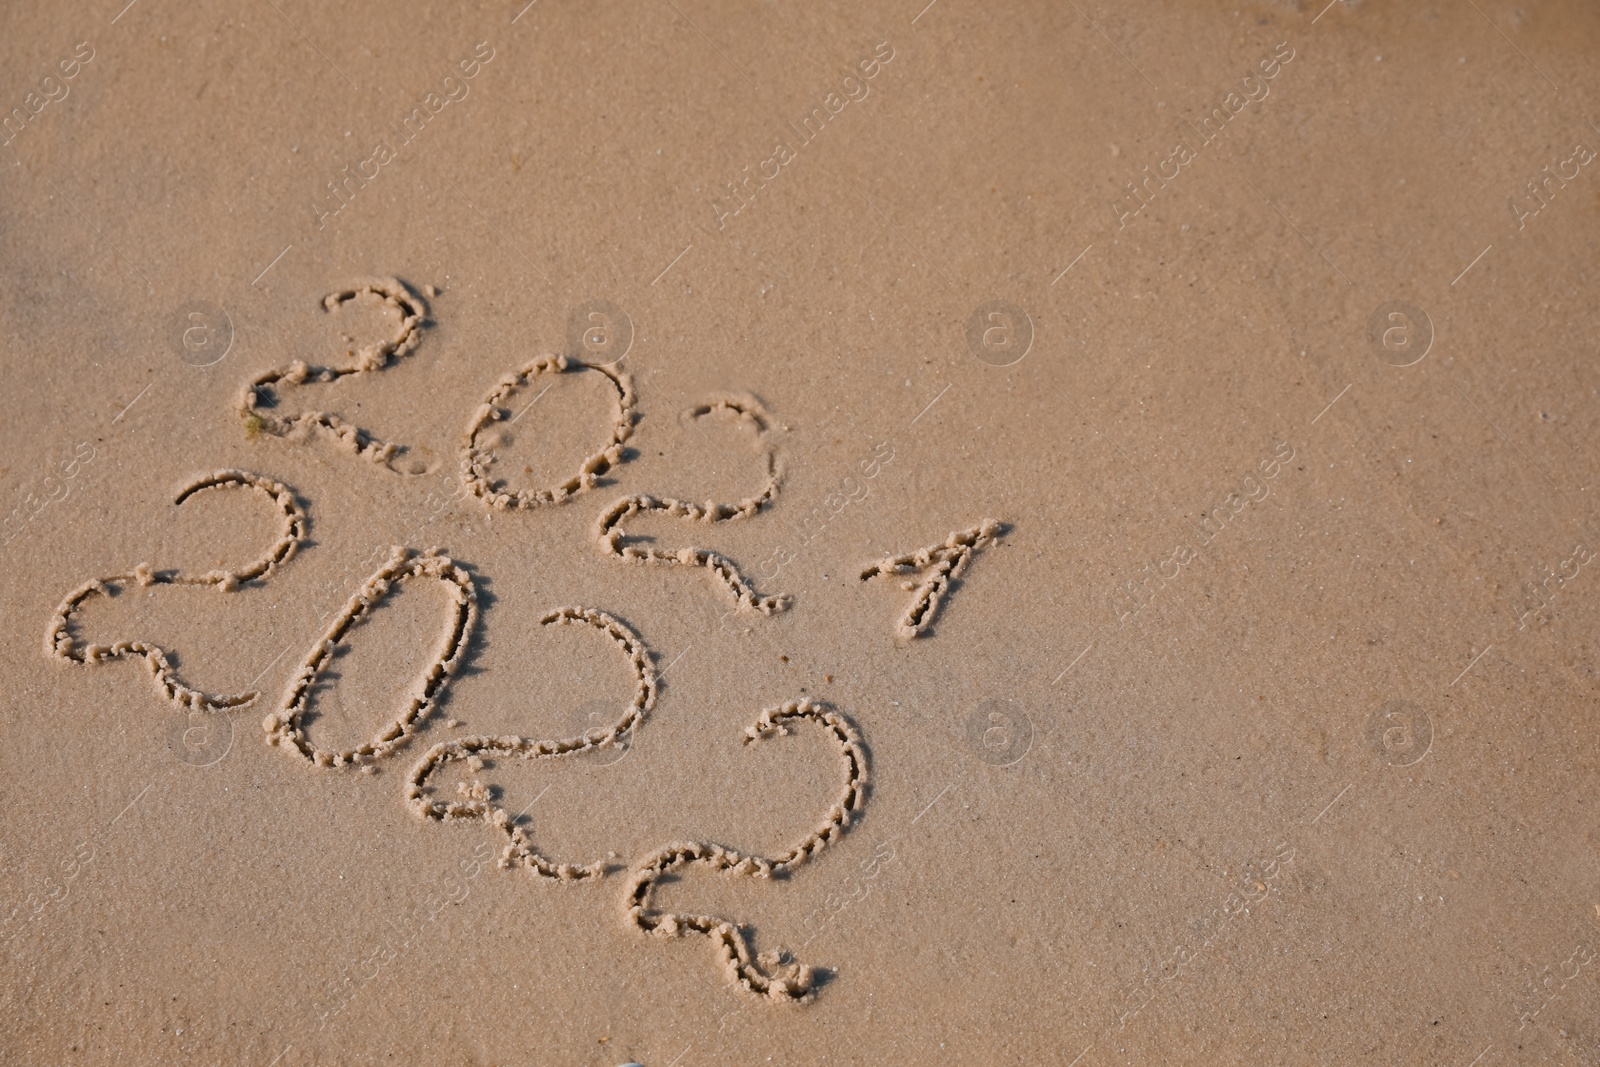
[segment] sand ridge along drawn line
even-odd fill
[[[766,483],[761,492],[732,504],[712,502],[698,503],[641,494],[621,498],[608,507],[597,520],[596,538],[604,554],[624,561],[656,565],[702,567],[735,602],[740,611],[755,611],[769,616],[787,610],[792,599],[785,595],[760,595],[732,561],[715,551],[692,547],[671,551],[623,543],[627,535],[622,523],[639,514],[655,513],[711,524],[751,518],[769,506],[778,492],[780,477],[774,450],[769,447],[764,452]],[[765,413],[753,400],[735,397],[716,397],[687,411],[686,418],[693,420],[718,412],[731,414],[738,422],[753,426],[759,439],[767,434],[769,426]]]
[[[388,443],[332,413],[319,411],[287,416],[275,415],[270,409],[284,387],[333,382],[345,377],[382,370],[417,347],[422,327],[427,324],[427,309],[421,298],[396,278],[382,278],[362,282],[325,296],[321,305],[331,312],[354,300],[383,305],[399,312],[401,320],[393,337],[346,351],[355,361],[344,367],[313,367],[300,360],[266,372],[247,383],[240,396],[239,410],[250,430],[287,438],[297,431],[331,437],[351,453],[399,473],[407,473],[394,465],[397,458],[409,450],[406,446]]]
[[[896,635],[907,640],[920,636],[931,626],[952,586],[962,575],[976,552],[987,547],[1006,531],[1006,524],[986,518],[978,525],[966,531],[952,532],[943,543],[919,549],[914,552],[888,558],[862,569],[859,579],[863,582],[879,576],[926,571],[921,582],[903,582],[901,587],[914,593],[913,601],[896,625]]]
[[[250,488],[262,494],[275,505],[284,523],[280,535],[263,556],[235,570],[215,570],[191,577],[176,570],[155,570],[143,562],[129,573],[91,580],[70,593],[58,606],[46,636],[46,651],[55,658],[82,665],[129,656],[142,656],[163,696],[175,705],[196,710],[216,711],[248,705],[260,694],[254,691],[228,696],[212,696],[182,683],[163,649],[139,640],[125,640],[109,645],[89,644],[80,648],[73,634],[72,617],[84,602],[96,596],[112,596],[130,583],[142,586],[171,585],[210,585],[222,592],[235,591],[241,583],[269,578],[277,568],[291,559],[307,535],[307,517],[292,490],[280,483],[249,471],[221,470],[194,480],[176,495],[173,506],[180,506],[197,493],[211,489]]]
[[[572,495],[594,488],[598,477],[622,462],[624,445],[631,435],[636,416],[636,400],[630,376],[625,372],[615,372],[606,367],[554,355],[537,359],[499,381],[473,416],[462,441],[461,472],[463,481],[473,493],[493,507],[504,509],[522,509],[565,503]],[[486,427],[505,418],[511,412],[500,406],[512,391],[543,374],[580,372],[587,370],[601,374],[616,391],[617,412],[610,438],[599,450],[582,461],[578,474],[549,489],[507,491],[502,483],[490,482],[489,464],[478,447],[478,437]]]
[[[311,651],[291,681],[282,707],[266,717],[263,724],[269,743],[293,749],[309,761],[324,767],[371,764],[406,744],[420,722],[432,711],[465,655],[478,618],[477,595],[470,573],[434,548],[415,556],[406,548],[394,547],[387,563],[363,584]],[[372,739],[350,750],[333,752],[319,748],[305,736],[303,720],[318,677],[326,670],[340,641],[403,582],[419,575],[438,579],[450,595],[453,608],[442,647],[410,695],[405,708]]]
[[[614,723],[576,736],[544,740],[515,736],[478,735],[442,742],[431,747],[409,774],[405,796],[408,804],[419,817],[440,821],[482,820],[504,833],[509,841],[500,858],[502,868],[523,867],[536,876],[566,881],[603,877],[610,869],[610,856],[586,865],[554,863],[540,853],[524,828],[517,824],[501,806],[491,803],[487,788],[478,782],[465,789],[466,800],[435,800],[425,789],[426,780],[444,764],[464,761],[475,774],[487,766],[485,757],[513,756],[528,760],[556,758],[613,746],[641,725],[657,701],[658,681],[649,650],[634,631],[606,612],[591,608],[563,607],[540,619],[542,625],[589,625],[607,635],[627,657],[636,677],[636,689],[627,707]]]
[[[627,918],[644,933],[671,938],[700,934],[712,940],[731,983],[747,992],[779,1002],[804,1003],[815,998],[815,969],[778,951],[753,955],[747,925],[712,916],[662,912],[651,905],[656,884],[683,867],[703,863],[719,874],[763,878],[789,875],[849,830],[853,815],[864,807],[869,778],[867,756],[852,722],[823,703],[804,698],[765,711],[747,731],[746,744],[776,735],[788,734],[788,723],[806,719],[823,725],[839,746],[845,777],[842,793],[820,824],[797,845],[776,860],[747,855],[709,842],[676,843],[657,850],[637,863],[628,882],[625,904]]]

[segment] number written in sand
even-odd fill
[[[64,662],[85,665],[126,657],[143,659],[163,697],[178,707],[202,711],[215,711],[243,706],[258,697],[254,691],[231,695],[209,695],[182,682],[164,649],[139,639],[124,639],[108,645],[83,644],[78,640],[75,615],[87,600],[118,595],[131,586],[187,585],[212,587],[226,594],[246,582],[264,582],[282,565],[291,560],[306,537],[307,518],[292,489],[262,476],[240,470],[224,470],[202,477],[181,490],[173,503],[178,507],[197,493],[210,490],[251,489],[268,500],[282,523],[279,536],[261,557],[232,570],[220,569],[192,576],[179,570],[155,570],[145,562],[130,571],[90,580],[66,596],[53,615],[46,637],[46,652]]]
[[[433,822],[484,822],[505,838],[499,866],[562,882],[592,881],[625,871],[622,913],[631,927],[657,938],[703,937],[711,944],[732,986],[770,1002],[809,1002],[820,985],[812,968],[782,952],[755,952],[749,925],[714,915],[669,911],[658,898],[658,887],[692,866],[725,877],[785,879],[843,836],[858,821],[867,797],[868,756],[854,723],[842,713],[808,697],[766,709],[746,732],[747,744],[786,734],[796,727],[827,737],[840,760],[841,792],[791,849],[772,856],[743,852],[704,839],[664,843],[626,862],[610,852],[568,863],[547,857],[484,774],[513,763],[615,753],[642,729],[656,705],[659,685],[654,655],[634,628],[605,610],[563,606],[539,619],[541,626],[576,626],[603,637],[628,660],[635,676],[631,695],[617,700],[615,713],[551,738],[493,735],[455,736],[429,746],[407,775],[403,799],[415,815]],[[385,564],[364,582],[300,661],[278,706],[264,718],[266,739],[314,767],[369,770],[404,747],[436,710],[466,657],[479,622],[479,592],[471,570],[433,548],[420,553],[396,546]],[[566,503],[627,461],[637,410],[631,378],[613,365],[625,352],[606,363],[546,355],[498,381],[471,416],[460,446],[462,485],[492,510],[525,511]],[[758,591],[733,560],[707,548],[656,549],[642,530],[650,517],[662,516],[710,526],[752,519],[772,508],[782,481],[765,411],[750,397],[717,396],[688,410],[687,420],[726,419],[750,433],[762,463],[762,483],[753,494],[732,502],[696,502],[641,493],[621,496],[600,512],[593,532],[602,554],[623,563],[699,569],[741,610],[770,615],[789,609],[790,597]],[[418,633],[415,639],[435,646],[393,716],[365,741],[350,747],[321,746],[307,734],[317,687],[335,685],[333,662],[375,610],[414,579],[431,579],[447,596],[441,628]],[[191,710],[218,713],[252,702],[257,693],[211,696],[181,682],[162,649],[133,639],[106,646],[80,643],[74,616],[83,602],[130,585],[203,584],[225,591],[269,578],[304,543],[309,522],[292,489],[244,471],[220,471],[188,485],[175,502],[207,489],[250,489],[272,502],[283,530],[264,556],[239,568],[196,575],[140,567],[86,583],[68,595],[52,619],[46,642],[51,656],[82,665],[126,656],[143,660],[166,700]],[[251,432],[328,438],[372,463],[415,474],[406,446],[386,442],[331,412],[278,413],[277,404],[295,388],[385,370],[415,348],[427,313],[420,297],[394,278],[342,288],[322,301],[329,312],[355,301],[379,304],[400,316],[393,336],[350,352],[346,365],[314,368],[298,362],[257,376],[246,385],[239,407]],[[615,413],[593,452],[563,482],[515,486],[493,476],[492,425],[508,416],[510,394],[536,388],[540,377],[579,373],[597,378],[615,395]],[[936,544],[866,566],[860,578],[905,574],[912,601],[897,624],[901,638],[925,637],[972,559],[1003,535],[1003,524],[987,519]],[[470,772],[452,797],[441,796],[441,780],[452,767]],[[870,880],[894,855],[880,848],[862,868]],[[875,450],[868,477],[889,460]],[[866,895],[865,881],[851,895]]]
[[[864,568],[858,577],[864,582],[877,577],[898,574],[921,574],[920,580],[907,580],[901,585],[913,594],[912,602],[896,625],[896,636],[903,640],[917,638],[927,632],[940,612],[943,601],[967,568],[974,554],[994,543],[1005,531],[1005,525],[992,519],[984,519],[980,524],[966,531],[952,532],[944,542],[888,558]]]
[[[462,442],[461,472],[467,488],[491,507],[503,509],[523,509],[564,503],[572,496],[594,487],[598,478],[620,462],[635,421],[635,399],[630,376],[599,366],[556,356],[538,359],[500,380],[474,415]],[[514,489],[492,478],[490,458],[480,440],[488,428],[512,415],[510,409],[503,406],[511,393],[545,375],[573,374],[587,372],[602,377],[615,392],[616,414],[608,439],[592,454],[581,462],[577,473],[557,485],[539,489]]]
[[[686,412],[690,421],[720,414],[754,430],[762,449],[766,480],[760,492],[733,503],[700,503],[640,494],[619,499],[602,512],[596,532],[600,546],[605,555],[626,562],[664,566],[703,567],[716,585],[735,603],[737,610],[772,615],[788,610],[790,597],[759,594],[733,561],[714,551],[693,546],[671,551],[630,543],[623,524],[638,515],[659,514],[710,525],[750,519],[770,507],[779,490],[780,477],[774,450],[764,444],[769,428],[769,419],[759,405],[749,398],[717,397]]]
[[[329,438],[357,456],[402,474],[425,474],[426,467],[417,459],[406,460],[410,447],[386,442],[332,412],[318,411],[283,416],[274,410],[285,392],[307,385],[332,383],[342,379],[385,370],[417,347],[428,312],[420,297],[395,278],[370,280],[327,295],[321,305],[331,313],[353,302],[375,304],[398,314],[399,322],[391,337],[346,351],[351,362],[341,366],[311,366],[300,360],[266,372],[249,381],[240,396],[239,409],[249,433],[285,437],[299,433]]]
[[[405,745],[418,726],[434,708],[465,655],[478,618],[476,587],[467,571],[434,549],[414,557],[405,548],[395,547],[388,562],[361,587],[312,650],[293,679],[283,707],[266,718],[263,724],[271,743],[293,749],[308,760],[322,766],[367,765]],[[447,617],[442,642],[430,664],[415,683],[398,715],[367,742],[348,750],[332,751],[318,747],[305,733],[304,720],[318,680],[330,665],[336,648],[371,611],[394,593],[399,584],[420,577],[434,578],[449,594],[451,609]]]
[[[473,413],[460,444],[460,476],[467,490],[491,508],[514,511],[561,504],[596,486],[601,477],[627,460],[626,445],[638,417],[632,380],[625,371],[611,369],[622,355],[588,362],[557,355],[541,357],[500,379]],[[316,368],[300,361],[262,373],[245,384],[238,406],[250,434],[319,436],[335,441],[351,453],[400,473],[425,474],[425,465],[407,457],[410,447],[387,442],[333,412],[320,411],[281,415],[275,410],[283,394],[294,388],[383,371],[417,347],[428,314],[421,298],[397,278],[369,280],[329,294],[321,303],[331,312],[353,301],[374,303],[398,313],[399,324],[391,337],[347,352],[349,364]],[[571,476],[555,485],[518,487],[494,476],[490,428],[514,416],[506,404],[515,391],[530,387],[539,377],[587,372],[604,378],[615,394],[615,411],[608,435]],[[692,546],[669,552],[629,541],[624,523],[638,515],[661,514],[712,524],[750,518],[769,507],[780,488],[775,455],[765,444],[766,485],[759,493],[734,503],[694,502],[637,493],[615,501],[600,517],[596,541],[606,556],[627,562],[703,568],[740,610],[772,615],[789,607],[787,596],[759,594],[737,565],[719,552]],[[721,414],[755,430],[758,442],[766,437],[770,422],[759,404],[748,398],[716,396],[687,412],[691,421]],[[594,338],[585,332],[582,340],[587,351]]]

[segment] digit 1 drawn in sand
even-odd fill
[[[916,638],[927,629],[938,615],[942,601],[955,581],[963,574],[973,555],[990,544],[1006,530],[1005,524],[985,518],[979,525],[966,531],[952,532],[943,543],[923,548],[911,553],[887,558],[862,570],[859,577],[863,582],[881,575],[927,571],[921,582],[904,582],[902,588],[915,593],[913,601],[896,626],[896,635],[903,639]]]
[[[335,767],[370,764],[403,746],[437,702],[464,657],[478,617],[476,588],[468,572],[433,548],[413,557],[408,549],[395,546],[387,563],[363,584],[315,646],[292,679],[281,709],[267,716],[263,724],[269,743],[292,748],[314,764]],[[398,584],[421,575],[439,580],[450,595],[452,606],[440,652],[419,679],[399,715],[370,740],[351,750],[335,752],[320,749],[306,737],[302,724],[315,683],[331,662],[336,646],[371,610],[386,599]]]
[[[472,417],[462,443],[461,471],[463,480],[473,493],[493,507],[505,509],[523,509],[566,502],[571,496],[594,487],[597,478],[622,461],[623,445],[631,434],[635,418],[635,398],[630,377],[626,373],[556,355],[537,359],[516,372],[501,379]],[[483,430],[511,413],[498,405],[516,388],[527,385],[537,376],[548,373],[580,372],[586,370],[601,374],[616,391],[617,411],[610,438],[601,448],[582,462],[577,473],[562,483],[546,489],[507,491],[503,482],[490,482],[489,463],[479,450],[478,439]]]
[[[284,438],[297,431],[323,434],[340,443],[347,451],[399,473],[420,473],[395,467],[396,459],[409,450],[406,446],[387,443],[332,413],[319,411],[281,417],[271,411],[284,387],[333,382],[345,377],[382,370],[417,346],[428,311],[420,298],[396,278],[373,279],[327,295],[321,303],[330,312],[353,300],[382,304],[396,310],[402,318],[394,336],[347,352],[355,361],[344,367],[312,367],[301,361],[265,372],[245,385],[238,405],[250,433],[263,432]]]
[[[669,566],[705,567],[715,582],[732,597],[740,610],[754,610],[769,616],[787,609],[790,597],[759,595],[733,562],[715,551],[690,547],[671,552],[651,547],[623,544],[627,535],[622,523],[638,514],[657,513],[711,524],[753,517],[773,501],[780,485],[774,450],[765,449],[766,485],[759,494],[732,504],[709,502],[703,504],[637,494],[617,500],[601,514],[596,527],[597,540],[605,555],[626,561]],[[686,416],[694,420],[715,412],[730,412],[736,419],[751,424],[762,437],[769,427],[765,415],[753,401],[721,396],[690,410]]]
[[[409,774],[405,800],[419,817],[441,821],[480,820],[495,826],[509,839],[499,861],[502,867],[524,866],[532,875],[568,881],[602,877],[610,870],[609,857],[584,865],[556,864],[540,854],[524,828],[516,824],[503,808],[490,802],[487,788],[477,781],[467,792],[467,800],[435,800],[425,788],[426,780],[439,768],[451,762],[465,762],[474,773],[486,768],[485,758],[513,756],[529,760],[555,758],[613,746],[641,724],[656,703],[657,679],[650,653],[636,633],[612,616],[593,608],[563,607],[541,618],[541,625],[589,625],[611,638],[628,658],[636,677],[636,690],[628,706],[613,724],[571,737],[545,740],[514,736],[473,736],[434,744]]]
[[[812,720],[830,732],[839,746],[845,773],[842,794],[818,826],[792,849],[775,859],[750,856],[707,842],[676,843],[657,850],[636,864],[624,898],[626,917],[643,932],[662,937],[682,937],[695,932],[712,939],[730,981],[746,991],[779,1002],[808,1002],[815,997],[815,969],[778,951],[753,955],[747,925],[712,916],[662,912],[652,906],[653,891],[660,879],[691,864],[706,864],[719,874],[764,878],[787,876],[848,830],[854,813],[864,806],[868,781],[867,757],[851,721],[817,701],[802,699],[765,711],[747,733],[746,744],[787,731],[789,721]]]
[[[187,686],[178,677],[161,647],[132,639],[108,645],[90,644],[80,648],[73,634],[72,617],[84,602],[95,596],[111,596],[130,583],[141,585],[212,585],[222,592],[234,591],[242,582],[267,579],[277,568],[292,558],[307,533],[307,518],[290,488],[263,476],[239,470],[220,470],[190,483],[173,501],[178,507],[195,494],[208,489],[251,488],[267,497],[276,507],[284,522],[280,535],[263,556],[235,570],[215,570],[191,577],[174,570],[156,571],[144,562],[129,573],[91,580],[69,594],[57,608],[46,636],[46,652],[59,659],[81,665],[129,656],[143,657],[165,699],[180,707],[212,711],[243,706],[258,697],[255,691],[229,696],[212,696]]]

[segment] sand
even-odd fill
[[[116,0],[106,6],[11,4],[0,32],[0,576],[0,1063],[195,1064],[1245,1063],[1512,1064],[1600,1059],[1596,670],[1600,625],[1595,253],[1600,232],[1600,8],[1573,0],[794,5],[685,3],[320,6],[293,0],[195,6]]]

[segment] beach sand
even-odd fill
[[[0,1062],[308,1064],[1129,1063],[1587,1064],[1600,1056],[1596,659],[1600,644],[1595,252],[1600,231],[1600,9],[1496,0],[829,5],[507,3],[12,4],[0,35],[0,360],[0,670]]]

